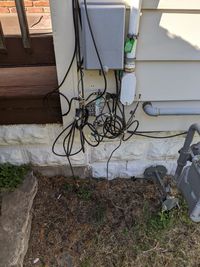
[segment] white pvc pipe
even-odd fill
[[[130,13],[129,24],[128,35],[133,36],[137,36],[138,34],[139,28],[140,16],[142,0],[132,0],[130,3]],[[136,55],[136,49],[133,49],[132,52],[127,54],[127,58],[132,59],[130,58],[135,59]]]
[[[147,102],[149,103],[144,103],[143,108],[144,112],[148,115],[151,116],[173,116],[171,115],[177,116],[196,115],[200,115],[200,108],[183,108],[161,108],[155,107],[151,104],[153,103]]]
[[[130,11],[129,28],[128,33],[132,35],[136,35],[138,34],[139,24],[140,15],[141,5],[141,0],[132,0],[131,3],[130,7]]]
[[[137,81],[135,73],[135,62],[136,54],[137,38],[139,26],[141,7],[142,0],[131,0],[130,3],[130,15],[129,22],[128,37],[129,39],[133,38],[135,40],[131,40],[129,41],[134,41],[134,44],[131,52],[126,54],[125,59],[125,66],[122,79],[121,88],[120,100],[123,105],[131,105],[133,102],[135,97]]]

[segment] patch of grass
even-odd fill
[[[95,210],[93,212],[93,218],[96,223],[100,225],[104,223],[105,218],[106,214],[106,210],[105,206],[101,203],[97,203]]]
[[[77,195],[79,199],[86,201],[87,201],[91,200],[92,196],[92,190],[89,186],[82,184],[74,184],[66,183],[65,185],[64,183],[63,190],[68,193],[73,193]]]
[[[156,206],[152,209],[151,202],[146,202],[141,209],[141,214],[133,221],[133,225],[129,227],[123,221],[123,215],[120,217],[118,227],[116,228],[108,221],[108,217],[106,217],[100,227],[97,227],[98,231],[94,237],[89,252],[85,254],[85,258],[82,262],[84,267],[96,266],[137,267],[156,267],[165,266],[180,267],[178,266],[189,267],[198,266],[199,258],[198,260],[192,256],[194,250],[197,255],[199,251],[198,234],[200,230],[199,226],[191,221],[188,215],[188,208],[186,203],[179,195],[180,205],[180,209],[176,208],[168,212],[161,212],[161,207]],[[88,255],[90,260],[87,263]],[[113,212],[117,215],[116,211]]]
[[[69,193],[75,192],[76,190],[76,186],[73,184],[66,184],[68,183],[64,184],[63,189],[65,191]]]
[[[155,246],[158,242],[161,245],[165,246],[169,237],[169,233],[176,229],[180,229],[184,227],[189,231],[191,229],[195,227],[195,225],[190,219],[188,215],[188,208],[185,201],[182,198],[180,201],[180,209],[177,208],[167,212],[167,211],[163,212],[159,211],[154,213],[150,213],[146,211],[143,217],[143,221],[138,222],[134,227],[134,235],[137,240],[135,250],[136,248],[137,253],[147,250],[152,248],[153,243]]]
[[[171,229],[175,226],[179,226],[181,224],[187,226],[193,226],[194,224],[190,219],[188,213],[188,207],[184,199],[182,198],[180,198],[180,209],[178,208],[172,210],[167,212],[159,212],[155,214],[152,214],[147,221],[147,229],[148,227],[150,231],[157,231],[155,232],[161,231],[161,232],[165,230]]]
[[[158,212],[158,213],[151,216],[147,222],[147,231],[152,232],[156,231],[156,232],[164,230],[171,227],[172,226],[174,221],[173,218],[172,213],[168,212]]]
[[[8,191],[12,191],[19,186],[22,182],[24,178],[24,177],[30,168],[28,165],[17,166],[9,164],[10,163],[6,163],[4,164],[0,164],[0,192]]]
[[[128,228],[124,228],[122,232],[124,235],[124,236],[128,237],[129,233],[129,229]]]
[[[91,265],[89,259],[86,259],[82,262],[80,267],[91,267]]]
[[[77,196],[82,200],[87,201],[91,200],[92,196],[92,192],[90,188],[85,186],[81,186],[77,188]]]

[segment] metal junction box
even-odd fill
[[[124,51],[125,11],[126,10],[125,5],[121,4],[117,4],[96,3],[92,3],[88,1],[87,8],[90,22],[98,50],[103,66],[104,67],[110,69],[123,69],[124,57]],[[98,59],[92,39],[87,20],[84,3],[81,4],[82,28],[82,51],[85,69],[100,69],[100,65]]]

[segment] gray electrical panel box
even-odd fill
[[[87,8],[90,22],[99,54],[103,67],[110,69],[123,69],[124,57],[124,51],[125,11],[126,10],[125,5],[121,4],[117,4],[96,3],[92,3],[88,1]],[[82,3],[81,6],[82,28],[82,50],[84,65],[84,69],[100,69],[100,65],[95,49],[94,45],[89,28],[84,3]]]

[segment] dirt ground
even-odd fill
[[[85,180],[60,177],[49,178],[45,177],[39,177],[39,189],[34,203],[32,229],[29,247],[24,263],[24,267],[118,267],[158,267],[162,266],[173,267],[196,267],[200,266],[200,227],[189,220],[187,213],[187,208],[183,201],[180,209],[175,209],[168,213],[164,213],[160,212],[161,209],[158,192],[154,184],[148,181],[136,179],[118,179],[111,181],[89,179]]]

